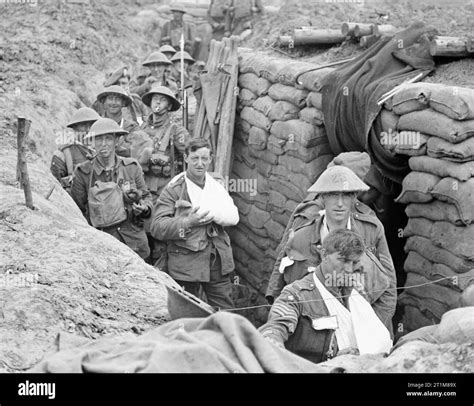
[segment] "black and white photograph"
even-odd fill
[[[126,386],[138,385],[130,404],[143,405],[159,379],[165,387],[183,373],[200,389],[224,374],[272,374],[254,388],[269,389],[277,397],[294,391],[309,376],[315,387],[367,402],[365,390],[378,390],[395,404],[428,404],[473,405],[474,335],[474,0],[0,0],[0,245],[0,405],[87,403],[85,399],[125,399]],[[84,385],[96,394],[77,392],[77,385]],[[245,392],[246,380],[238,388]]]

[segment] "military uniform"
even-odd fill
[[[108,182],[114,181],[123,189],[137,189],[141,194],[142,202],[148,209],[143,215],[143,217],[150,217],[152,205],[151,197],[144,180],[141,167],[135,159],[122,157],[115,155],[115,165],[112,171],[107,171],[98,163],[97,159],[80,164],[75,171],[71,194],[74,200],[90,223],[88,205],[89,184],[93,184],[97,181]],[[150,252],[147,239],[141,219],[135,217],[129,205],[127,205],[127,210],[128,216],[126,220],[118,225],[100,229],[110,234],[128,246],[143,258],[147,258]]]
[[[338,346],[334,329],[317,329],[317,320],[329,316],[329,312],[314,281],[313,273],[309,273],[305,277],[286,286],[271,308],[267,323],[258,329],[264,336],[284,345],[287,349],[308,360],[317,363],[322,362],[337,355]],[[347,298],[353,288],[347,287],[340,289],[326,284],[326,289],[344,306],[348,309]],[[363,292],[359,292],[371,305],[378,317],[380,318],[375,306],[383,295],[383,290],[377,294],[369,296]],[[389,282],[383,273],[378,273],[375,285],[380,286],[386,286]],[[314,274],[323,284],[325,279],[320,267],[318,265],[314,270]]]
[[[163,121],[155,121],[152,113],[140,128],[151,137],[153,144],[153,153],[156,153],[160,147],[168,130],[170,133],[170,142],[172,137],[175,153],[175,160],[177,162],[175,175],[183,170],[183,156],[185,152],[185,142],[190,138],[189,134],[185,128],[172,122],[168,115]],[[145,174],[145,181],[149,189],[153,196],[154,203],[161,192],[171,178],[171,169],[157,165],[150,164],[148,168],[144,168]],[[164,154],[171,158],[171,141],[166,148]]]
[[[193,33],[194,29],[193,25],[185,21],[179,22],[173,20],[165,22],[165,23],[162,29],[160,45],[164,45],[167,44],[171,46],[176,49],[180,49],[180,44],[181,36],[183,33],[184,39],[184,50],[190,53],[192,52],[193,41],[194,35]]]
[[[313,218],[300,225],[292,232],[290,231],[288,240],[284,247],[279,253],[277,260],[278,266],[274,267],[265,296],[277,297],[284,286],[302,278],[308,273],[308,267],[315,267],[321,263],[321,235],[322,217],[319,213]],[[390,331],[392,331],[391,320],[395,311],[397,297],[396,290],[396,280],[395,271],[381,223],[372,213],[370,209],[360,202],[355,202],[353,211],[350,216],[351,229],[362,237],[369,257],[365,265],[368,269],[370,267],[371,274],[379,272],[384,274],[390,282],[378,304],[378,315]],[[367,281],[369,291],[374,290],[372,278]]]
[[[71,184],[74,171],[78,165],[92,158],[94,151],[90,148],[76,141],[75,143],[64,145],[54,152],[53,155],[50,169],[53,175],[69,193],[70,191]]]
[[[197,294],[195,282],[202,283],[210,305],[222,308],[233,308],[231,282],[227,275],[234,270],[234,264],[230,239],[223,227],[213,222],[207,225],[190,228],[186,227],[185,219],[192,209],[191,203],[183,173],[174,178],[166,187],[161,194],[154,207],[151,229],[153,237],[166,242],[168,261],[168,272],[171,277],[183,285],[193,294]]]

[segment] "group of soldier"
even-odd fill
[[[208,140],[191,135],[176,115],[181,110],[180,91],[194,82],[188,70],[196,61],[186,52],[182,55],[173,48],[176,38],[174,31],[182,19],[183,10],[178,6],[174,8],[175,17],[163,31],[169,43],[149,55],[142,65],[149,70],[132,79],[127,67],[121,67],[108,78],[92,106],[78,109],[67,125],[74,133],[74,142],[61,146],[53,155],[51,171],[69,193],[91,225],[123,242],[145,260],[166,272],[190,293],[204,295],[209,304],[220,309],[233,309],[232,288],[229,275],[234,269],[231,242],[224,228],[239,223],[239,214],[220,176],[209,171],[214,157]],[[357,193],[367,191],[368,187],[352,170],[343,165],[334,165],[326,170],[309,190],[313,194],[298,206],[292,216],[279,247],[278,258],[269,283],[267,298],[272,305],[267,323],[259,329],[268,340],[315,362],[346,352],[386,351],[393,336],[391,323],[396,301],[396,285],[395,272],[382,225],[372,210],[357,199]],[[181,84],[182,59],[186,60],[185,82]],[[343,278],[348,275],[360,275],[362,278]]]

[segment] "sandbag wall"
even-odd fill
[[[276,248],[280,241],[290,216],[296,206],[307,194],[307,190],[333,158],[326,135],[321,108],[320,80],[331,71],[326,69],[303,74],[306,70],[314,68],[314,64],[278,59],[257,53],[239,52],[239,100],[233,144],[233,162],[229,189],[240,212],[240,223],[230,230],[237,275],[236,284],[240,284],[240,293],[235,296],[237,308],[265,303],[264,295],[277,254]],[[266,321],[268,308],[261,308],[244,314],[258,324]],[[296,85],[297,75],[303,72],[300,78],[302,85]]]
[[[403,326],[405,331],[411,331],[423,326],[438,323],[443,313],[459,306],[462,292],[470,283],[474,282],[474,90],[428,83],[415,83],[407,86],[386,103],[382,112],[385,123],[390,123],[388,130],[382,134],[381,140],[385,147],[395,153],[409,155],[409,166],[412,171],[404,179],[402,192],[396,201],[406,204],[408,222],[403,234],[407,239],[405,250],[408,254],[404,266],[407,276],[404,292],[399,296],[399,304],[403,309]],[[428,283],[443,278],[449,278],[435,283]]]

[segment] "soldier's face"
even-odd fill
[[[177,11],[173,11],[173,19],[176,21],[181,21],[183,18],[184,14],[181,12]]]
[[[148,66],[150,70],[153,77],[154,76],[160,78],[163,76],[165,69],[165,65],[161,64],[152,64]]]
[[[322,195],[323,202],[325,207],[327,217],[334,222],[338,222],[347,221],[349,217],[352,204],[355,197],[353,193],[335,192],[337,193],[326,193]]]
[[[160,95],[153,95],[151,102],[151,108],[153,113],[161,115],[170,110],[171,106],[171,104],[169,100],[166,96]]]
[[[348,275],[352,274],[356,270],[360,268],[360,256],[346,257],[342,256],[338,251],[333,253],[327,253],[323,254],[322,259],[326,272],[334,273],[336,275]],[[338,281],[350,281],[350,279],[341,279]]]
[[[116,138],[114,134],[104,134],[106,135],[101,135],[93,138],[93,148],[96,150],[97,154],[104,158],[109,158],[113,154],[115,150]]]
[[[122,96],[118,95],[107,95],[105,98],[104,103],[104,107],[107,113],[110,114],[114,115],[121,111],[121,110],[123,106],[123,100]]]
[[[185,155],[185,160],[188,167],[187,172],[191,175],[197,178],[202,178],[205,174],[209,168],[212,158],[210,149],[206,147],[203,147],[191,152],[190,150],[189,155]]]
[[[73,129],[75,134],[75,139],[79,142],[84,143],[84,139],[85,135],[89,132],[89,130],[92,124],[92,122],[86,122],[82,123],[79,123],[75,125]]]

